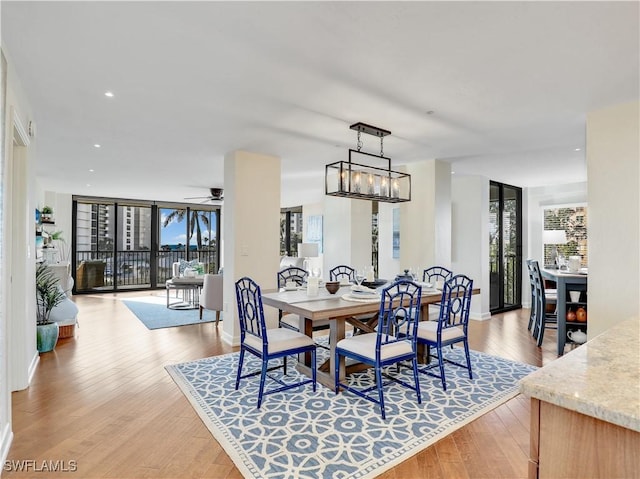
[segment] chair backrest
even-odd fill
[[[449,281],[453,276],[453,272],[448,269],[440,266],[434,266],[429,268],[428,268],[423,271],[423,282],[435,283],[439,280],[443,282]]]
[[[442,306],[439,315],[438,336],[442,331],[452,327],[462,327],[465,335],[467,334],[468,323],[473,286],[473,280],[464,275],[459,274],[444,283],[441,301]]]
[[[277,284],[278,288],[284,288],[287,282],[295,282],[299,287],[306,281],[308,276],[308,272],[302,268],[296,267],[289,267],[282,270],[277,273]]]
[[[395,342],[409,340],[415,350],[417,327],[419,321],[422,287],[414,282],[406,280],[399,280],[382,290],[377,329],[376,356],[380,357],[381,346]]]
[[[203,307],[207,309],[221,311],[223,308],[223,277],[220,273],[216,275],[212,274],[204,274],[203,285],[200,296],[200,302]]]
[[[349,266],[345,265],[340,265],[333,268],[329,271],[330,281],[339,281],[343,278],[348,278],[349,281],[355,281],[355,269]]]
[[[531,263],[530,275],[532,283],[532,289],[534,305],[536,314],[544,314],[546,310],[546,302],[544,281],[541,274],[538,261],[532,260],[528,260],[527,263],[529,269],[529,263]]]
[[[235,282],[236,296],[241,333],[241,342],[244,343],[246,336],[249,335],[257,337],[261,342],[265,351],[267,347],[267,338],[262,299],[261,294],[261,290],[258,284],[248,277],[244,277]]]

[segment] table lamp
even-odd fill
[[[318,243],[298,243],[298,257],[304,258],[303,269],[304,269],[311,274],[309,260],[309,258],[318,257],[319,252]]]
[[[550,256],[551,263],[550,267],[555,267],[553,268],[559,269],[559,256],[558,249],[557,245],[566,244],[568,243],[565,230],[543,230],[543,243],[545,244],[552,245],[552,248]]]

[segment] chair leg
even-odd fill
[[[415,388],[416,386],[417,400],[418,404],[421,404],[421,392],[419,383],[418,370],[417,357],[413,357],[412,361],[412,365],[414,380]]]
[[[202,320],[203,318],[203,310],[204,310],[203,306],[199,306],[199,319]]]
[[[376,381],[378,393],[382,419],[385,420],[386,418],[384,399],[382,384],[382,380],[381,367],[376,365],[375,370]]]
[[[317,377],[316,360],[316,350],[315,347],[312,351],[311,364],[312,370],[313,392],[316,392]]]
[[[218,326],[220,318],[220,311],[216,311],[216,326]]]
[[[438,356],[439,368],[441,380],[444,392],[445,390],[446,392],[446,384],[444,366],[444,360],[443,355],[442,348],[439,344],[437,348]]]
[[[237,375],[235,387],[235,390],[238,390],[240,381],[242,368],[243,364],[244,354],[245,352],[243,348],[241,348],[239,358],[238,370]]]
[[[283,372],[286,377],[287,374],[287,356],[284,356],[283,359]]]
[[[263,398],[264,388],[266,379],[267,371],[267,362],[263,357],[262,363],[262,367],[260,380],[258,400],[257,407],[259,409],[261,405]],[[286,361],[286,356],[285,359]]]
[[[336,394],[340,393],[339,392],[339,354],[337,350],[336,349],[335,355],[335,359],[334,364],[335,362],[334,377],[334,389]]]
[[[473,379],[471,365],[469,349],[468,343],[466,339],[464,341],[464,345],[466,360],[467,367],[469,374],[469,379]]]

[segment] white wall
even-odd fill
[[[0,459],[5,460],[13,436],[11,425],[11,391],[26,388],[33,373],[39,357],[36,350],[35,289],[35,234],[34,211],[36,202],[35,193],[30,186],[34,184],[33,164],[35,160],[37,143],[28,138],[24,131],[33,116],[30,106],[22,90],[20,80],[12,69],[12,61],[8,52],[2,48],[7,61],[6,82],[6,102],[3,106],[4,146],[2,153],[2,196],[0,276],[1,295],[0,313]],[[22,126],[22,136],[30,146],[13,146],[16,118]]]
[[[451,265],[454,274],[465,274],[474,280],[474,287],[480,288],[482,294],[473,296],[471,306],[470,319],[490,319],[489,242],[489,178],[477,176],[465,176],[463,177],[454,177],[451,182],[452,224],[451,240],[452,244]]]
[[[407,165],[406,171],[412,175],[412,201],[400,205],[400,269],[417,268],[424,268],[436,265],[450,267],[451,263],[451,168],[449,163],[436,160],[429,160]]]
[[[640,172],[640,102],[634,102],[591,112],[587,115],[587,163],[589,196],[588,213],[588,246],[589,262],[588,307],[588,333],[589,339],[628,318],[640,316]]]
[[[336,266],[344,264],[359,269],[371,265],[372,250],[371,245],[371,225],[372,205],[370,201],[349,199],[330,196],[325,196],[324,205],[323,233],[324,239],[324,276],[328,279],[328,270]]]
[[[393,280],[395,276],[401,272],[400,262],[400,258],[393,258],[393,208],[399,208],[399,204],[383,203],[379,203],[378,210],[378,243],[378,276],[384,279]]]

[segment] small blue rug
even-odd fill
[[[147,296],[139,298],[124,300],[122,301],[140,321],[150,330],[203,323],[215,321],[215,311],[203,310],[203,320],[199,320],[199,313],[198,309],[183,310],[174,310],[166,308],[166,299],[161,297]],[[222,313],[220,320],[222,322]]]
[[[338,394],[318,384],[317,393],[313,392],[310,385],[267,396],[260,410],[256,409],[259,376],[242,380],[239,391],[234,389],[239,354],[233,353],[165,367],[205,424],[245,477],[277,479],[318,478],[372,478],[415,454],[518,394],[518,380],[538,368],[472,351],[473,380],[469,380],[466,369],[446,365],[447,391],[443,391],[439,379],[420,374],[422,404],[418,404],[412,391],[392,383],[384,389],[388,420],[382,421],[378,406],[347,392]],[[370,370],[349,376],[350,380],[361,384],[374,381]],[[243,370],[259,369],[260,361],[247,353]],[[460,362],[464,356],[461,349],[447,350],[447,356]],[[319,364],[328,353],[318,347]],[[288,378],[297,376],[292,359]],[[411,371],[402,368],[406,380],[410,382]],[[267,390],[275,385],[267,379]]]

